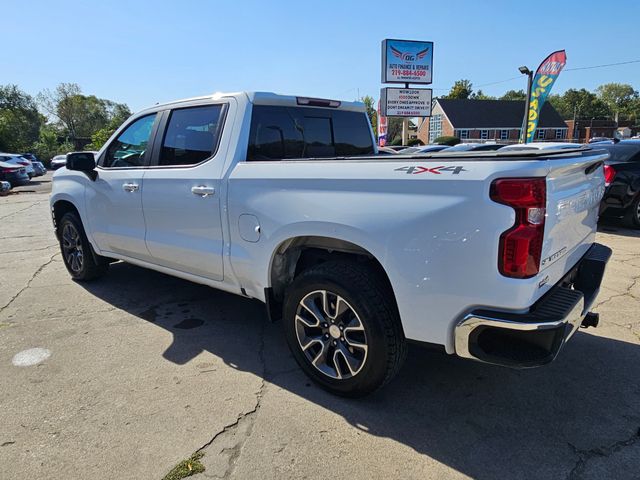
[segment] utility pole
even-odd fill
[[[527,136],[528,119],[530,104],[531,93],[532,87],[533,73],[527,66],[522,66],[518,68],[521,73],[528,76],[527,93],[525,105],[525,109],[521,133],[521,143],[527,143]]]

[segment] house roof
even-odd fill
[[[454,128],[521,128],[525,109],[525,101],[497,100],[436,99]],[[567,126],[562,118],[548,101],[543,105],[538,128],[566,128]]]

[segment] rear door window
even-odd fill
[[[375,152],[369,126],[365,114],[356,112],[307,107],[253,106],[250,136],[247,157],[249,161],[315,158],[323,158],[341,156],[371,155]]]
[[[175,109],[170,114],[160,153],[158,164],[162,166],[189,166],[198,164],[211,157],[216,150],[221,132],[224,105],[219,104]]]

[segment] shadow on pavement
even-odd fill
[[[633,237],[640,238],[640,229],[632,229],[625,226],[621,220],[609,219],[601,219],[598,224],[598,232],[612,234],[629,237]]]
[[[389,438],[471,477],[485,479],[566,477],[574,468],[577,474],[593,456],[603,457],[635,442],[640,424],[640,346],[584,333],[576,335],[554,363],[541,369],[518,371],[482,365],[438,352],[413,346],[400,375],[382,390],[364,399],[351,400],[335,397],[312,385],[297,367],[286,346],[279,324],[268,323],[261,303],[123,263],[115,263],[106,277],[82,287],[107,302],[173,333],[173,343],[162,355],[169,361],[183,365],[202,351],[209,351],[234,368],[264,376],[268,382],[340,415],[353,426],[371,435]]]

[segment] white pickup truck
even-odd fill
[[[607,154],[589,149],[550,150],[379,156],[363,104],[262,93],[221,94],[158,105],[133,115],[95,156],[87,152],[69,153],[66,166],[54,174],[51,209],[66,268],[78,282],[104,275],[110,263],[120,260],[265,302],[271,319],[281,319],[289,346],[297,362],[314,381],[334,393],[353,396],[367,394],[390,380],[402,364],[408,340],[441,345],[450,354],[504,366],[531,367],[549,363],[580,326],[597,325],[597,315],[588,311],[598,291],[611,250],[594,242],[599,204],[604,189],[603,162]]]

